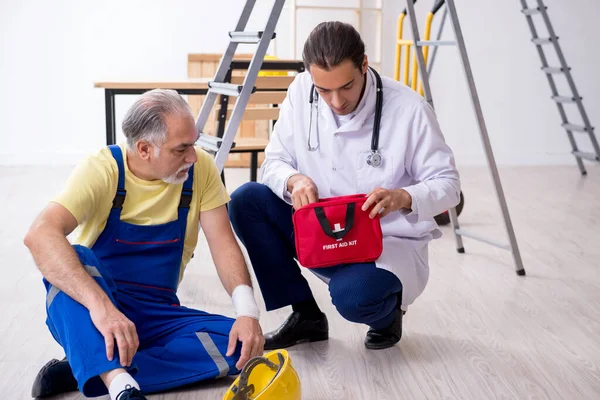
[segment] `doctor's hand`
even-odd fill
[[[412,197],[405,189],[397,189],[391,190],[380,188],[376,188],[367,195],[367,199],[363,205],[361,210],[365,211],[372,207],[369,216],[372,220],[380,212],[380,217],[384,217],[391,212],[403,209],[411,210],[412,204]]]
[[[287,184],[287,189],[290,194],[291,192],[291,197],[294,209],[297,210],[301,207],[318,201],[318,191],[316,186],[312,180],[306,176],[301,174],[296,174],[289,178]]]
[[[229,342],[226,356],[229,357],[234,354],[238,339],[242,344],[241,355],[236,365],[237,368],[241,370],[248,361],[255,356],[263,356],[265,339],[262,330],[258,321],[252,317],[240,316],[235,321],[230,332],[229,338]]]

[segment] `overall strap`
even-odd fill
[[[183,225],[182,227],[185,233],[187,221],[187,217],[192,199],[193,195],[194,169],[194,164],[189,170],[188,177],[183,185],[178,208],[178,219]]]
[[[183,256],[184,245],[186,236],[187,224],[187,219],[189,212],[190,206],[192,201],[193,193],[194,172],[195,164],[193,164],[190,168],[188,173],[188,177],[184,183],[182,189],[180,197],[180,201],[178,207],[178,218],[177,223],[179,227],[182,246],[181,245],[180,261]]]
[[[123,156],[121,149],[118,145],[110,145],[109,148],[114,158],[117,163],[118,169],[118,181],[116,194],[113,200],[113,203],[109,218],[113,218],[115,216],[120,218],[120,214],[125,200],[126,195],[125,186],[125,172]]]

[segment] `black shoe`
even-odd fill
[[[59,394],[78,390],[78,385],[73,375],[72,370],[66,358],[60,361],[56,359],[49,361],[38,373],[33,383],[31,395],[35,398],[40,398],[54,396]]]
[[[272,332],[265,334],[265,341],[264,350],[270,350],[281,349],[305,342],[314,342],[328,339],[328,322],[324,313],[318,320],[306,320],[299,312],[294,311],[278,329]]]
[[[382,330],[376,330],[371,327],[367,333],[364,343],[367,349],[375,350],[388,348],[393,346],[400,341],[402,334],[402,320],[405,312],[398,307],[395,311],[395,318],[392,324],[388,327]]]
[[[147,398],[143,395],[141,391],[136,388],[129,385],[127,385],[127,388],[119,393],[116,398],[116,400],[147,400]]]

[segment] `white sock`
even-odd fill
[[[140,386],[130,374],[125,372],[118,375],[114,378],[110,384],[109,390],[110,400],[117,400],[117,396],[124,390],[125,390],[129,387],[135,387],[140,390]]]

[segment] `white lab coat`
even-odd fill
[[[442,235],[432,217],[457,205],[459,201],[460,183],[451,149],[447,146],[433,110],[427,102],[413,90],[394,80],[383,77],[383,104],[379,144],[379,150],[384,163],[378,168],[367,165],[367,158],[370,153],[376,95],[374,74],[368,71],[365,93],[352,119],[338,126],[333,113],[323,100],[319,97],[319,149],[312,152],[308,150],[310,110],[309,96],[312,80],[308,72],[300,73],[290,86],[269,144],[265,152],[265,160],[261,168],[262,182],[282,199],[292,204],[286,188],[288,178],[295,173],[301,173],[311,178],[316,184],[320,198],[368,192],[377,187],[389,189],[405,188],[412,197],[412,212],[392,212],[381,220],[383,235],[383,252],[375,266],[393,272],[403,284],[403,309],[407,308],[424,290],[429,277],[428,242]],[[310,146],[317,146],[317,137],[315,125],[316,107],[313,111],[313,125]]]

